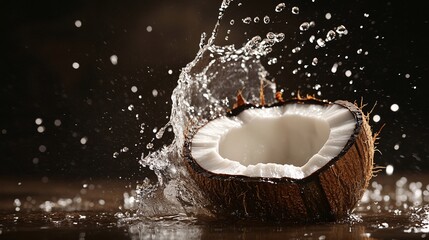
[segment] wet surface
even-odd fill
[[[134,187],[125,182],[100,180],[95,180],[90,183],[67,181],[51,181],[47,183],[31,180],[17,182],[13,179],[1,179],[0,202],[0,238],[9,239],[22,239],[26,238],[41,239],[161,239],[236,239],[386,239],[423,239],[429,236],[429,175],[421,173],[387,175],[383,173],[373,179],[371,185],[353,214],[346,219],[331,223],[313,223],[301,224],[250,220],[210,219],[183,215],[163,216],[141,219],[135,210],[136,204],[132,197]]]

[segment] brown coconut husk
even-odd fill
[[[198,129],[188,131],[183,151],[184,158],[189,172],[192,177],[213,204],[214,210],[221,215],[234,216],[241,218],[252,218],[301,222],[332,221],[346,217],[350,213],[362,196],[369,183],[373,173],[374,138],[366,116],[358,106],[346,101],[329,102],[316,99],[310,96],[304,97],[299,96],[295,99],[284,101],[280,94],[276,95],[278,102],[269,106],[256,106],[245,103],[244,99],[238,94],[236,107],[229,112],[229,116],[235,116],[249,108],[283,106],[291,103],[306,104],[335,104],[348,109],[353,115],[356,121],[356,125],[353,133],[342,151],[325,165],[312,174],[302,179],[284,178],[272,178],[250,177],[238,175],[215,174],[203,168],[193,159],[191,149],[193,136]]]

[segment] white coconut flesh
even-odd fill
[[[307,177],[325,165],[342,151],[352,135],[356,126],[356,120],[348,109],[335,104],[326,105],[294,103],[276,107],[247,109],[234,117],[222,117],[209,122],[197,131],[192,140],[191,154],[195,161],[204,169],[215,174],[238,175],[253,177],[276,178],[286,177],[300,179]]]

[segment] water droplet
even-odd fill
[[[39,126],[37,129],[37,130],[39,133],[43,133],[45,131],[45,127],[43,126]]]
[[[61,126],[62,123],[60,119],[56,119],[54,122],[54,125],[57,127]]]
[[[82,22],[80,20],[76,20],[75,23],[74,23],[77,28],[80,28],[82,26]]]
[[[340,35],[347,35],[348,32],[345,26],[343,25],[341,25],[336,28],[336,32]]]
[[[135,110],[134,109],[134,105],[132,104],[128,106],[128,110],[131,111]]]
[[[242,22],[245,24],[250,24],[251,20],[251,18],[249,17],[245,17],[247,18],[242,19]]]
[[[331,13],[326,13],[325,16],[326,19],[329,20],[330,20],[332,16]]]
[[[286,3],[280,3],[276,6],[275,10],[276,12],[280,12],[284,10],[286,5],[284,4]]]
[[[284,33],[280,33],[276,35],[275,40],[278,42],[282,42],[285,38],[285,34]]]
[[[38,164],[39,162],[39,158],[36,157],[32,159],[33,164]]]
[[[297,48],[292,49],[292,53],[296,53],[300,51],[302,49],[299,47],[295,47]]]
[[[264,16],[263,20],[265,24],[268,24],[270,21],[270,17],[268,16]]]
[[[346,77],[350,77],[352,74],[353,73],[349,70],[346,70],[345,73]]]
[[[299,7],[294,6],[292,9],[292,13],[295,14],[299,14]]]
[[[152,131],[154,133],[156,133],[158,131],[158,127],[154,127]]]
[[[410,74],[406,73],[408,74],[405,74],[405,78],[408,79],[410,78]]]
[[[321,87],[321,85],[320,84],[316,84],[314,87],[315,90],[319,90]]]
[[[129,151],[129,148],[127,147],[123,147],[120,151],[120,152],[124,152],[124,153]]]
[[[138,89],[136,86],[132,86],[131,89],[132,92],[135,93],[139,90]]]
[[[332,30],[328,31],[328,32],[326,36],[326,41],[331,41],[335,39],[336,35],[336,33]]]
[[[44,122],[43,121],[41,118],[36,118],[35,120],[35,124],[40,125]]]
[[[308,30],[310,26],[308,22],[304,22],[300,25],[299,29],[302,31],[307,31]]]
[[[397,104],[392,104],[390,108],[392,110],[390,111],[397,112],[399,109],[399,105]]]
[[[334,63],[334,64],[331,69],[331,71],[332,73],[336,73],[338,68],[338,63]]]
[[[83,137],[80,139],[80,143],[83,145],[85,145],[87,143],[88,139],[87,137]]]
[[[234,19],[231,19],[230,21],[230,25],[234,25],[235,22]]]
[[[44,151],[45,153],[47,149],[45,145],[40,145],[39,147],[39,151],[43,153]]]
[[[169,75],[173,74],[173,70],[169,69],[168,72]]]
[[[156,133],[156,137],[157,139],[161,139],[163,137],[166,127],[165,126],[163,127]]]
[[[378,122],[382,119],[381,118],[379,115],[374,115],[373,117],[373,121],[377,123]]]
[[[111,57],[110,55],[110,60],[113,65],[117,65],[118,63],[118,59],[117,55],[112,55]]]
[[[147,149],[152,149],[154,145],[152,144],[154,143],[148,143],[146,146]]]
[[[158,96],[158,92],[157,89],[153,89],[152,92],[153,97],[157,97]]]
[[[394,150],[399,150],[400,146],[399,144],[395,144],[394,146]]]
[[[113,158],[117,158],[119,155],[119,153],[118,152],[114,152],[113,154]]]
[[[402,134],[401,138],[402,136],[402,138],[406,138],[406,134]]]
[[[254,22],[255,23],[259,23],[260,19],[257,15],[256,18],[255,16],[253,20]]]
[[[74,63],[73,61],[72,66],[74,69],[78,69],[80,67],[79,63],[75,62]]]
[[[316,39],[318,40],[316,41],[319,47],[325,47],[326,46],[325,42],[322,38],[318,38],[320,39]]]
[[[313,58],[312,63],[313,66],[316,66],[318,63],[318,58]],[[316,88],[316,90],[317,90],[317,89]]]
[[[269,58],[268,65],[273,65],[277,63],[277,58],[271,58],[270,60]]]
[[[146,28],[147,32],[152,32],[153,29],[152,26],[147,26]]]

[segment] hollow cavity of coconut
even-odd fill
[[[202,127],[188,133],[184,148],[184,157],[191,175],[219,213],[244,217],[296,221],[332,221],[346,216],[360,199],[372,175],[374,144],[372,132],[360,108],[346,101],[337,101],[332,103],[311,99],[284,102],[269,106],[259,107],[244,105],[235,109],[227,116],[212,120]]]

